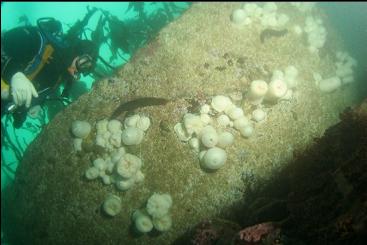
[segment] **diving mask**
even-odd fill
[[[91,72],[93,67],[93,60],[91,56],[87,54],[85,54],[78,57],[75,63],[76,68],[78,72],[79,73],[83,73],[81,74],[85,75]]]

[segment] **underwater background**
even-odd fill
[[[186,2],[173,2],[169,3],[155,2],[143,2],[139,3],[129,2],[6,2],[2,1],[1,6],[1,32],[20,26],[27,25],[31,25],[35,26],[39,18],[48,17],[52,17],[61,22],[64,33],[66,33],[72,25],[83,18],[87,11],[87,8],[100,8],[106,11],[124,21],[130,21],[129,25],[136,25],[136,31],[138,32],[149,27],[155,33],[166,24],[178,17],[181,13],[189,7],[190,3]],[[13,180],[16,169],[27,147],[54,115],[65,107],[60,105],[60,101],[46,106],[38,118],[27,117],[23,127],[15,129],[5,114],[1,119],[2,126],[1,163],[1,191]],[[122,65],[130,60],[131,54],[120,50],[120,54],[111,59],[112,53],[109,47],[106,43],[100,47],[99,55],[105,59],[111,61],[110,65],[117,67]],[[90,76],[82,76],[81,80],[73,90],[71,96],[71,100],[77,99],[77,97],[91,89],[94,79]],[[95,28],[97,24],[100,14],[95,14],[89,21],[85,28]],[[138,21],[142,14],[151,17],[151,22],[147,24]],[[148,40],[145,35],[141,35],[136,42],[140,44]],[[112,71],[106,68],[106,75],[112,74]],[[87,36],[90,40],[90,31]],[[1,243],[5,245],[2,238]],[[147,25],[144,27],[140,24]]]
[[[171,8],[169,3],[155,3],[137,3],[133,6],[128,2],[62,2],[58,3],[52,2],[2,2],[1,11],[1,28],[2,32],[18,26],[27,25],[36,25],[37,19],[45,17],[52,17],[62,22],[64,33],[78,20],[82,20],[87,11],[87,7],[94,8],[92,7],[101,8],[106,11],[124,21],[131,21],[130,25],[136,25],[137,33],[147,27],[138,26],[139,14],[143,12],[148,16],[152,16],[152,21],[149,25],[155,32],[180,15],[184,10],[188,8],[189,3],[183,2],[171,2]],[[51,117],[61,109],[60,102],[56,102],[46,108],[43,114],[40,118],[35,119],[28,117],[23,127],[14,131],[10,123],[5,123],[6,119],[5,116],[1,119],[7,134],[9,141],[14,142],[13,147],[8,148],[6,143],[2,145],[2,159],[9,167],[3,167],[1,173],[1,189],[3,189],[12,178],[18,162],[16,155],[22,155],[28,145],[40,131],[40,127],[48,123],[50,115]],[[91,76],[82,77],[81,82],[75,86],[71,95],[72,101],[91,88],[94,80]],[[120,54],[116,58],[112,59],[110,65],[117,67],[122,65],[130,59],[131,54],[120,50]],[[100,56],[109,61],[112,55],[108,44],[103,44],[100,48]],[[95,28],[101,14],[94,14],[85,28]],[[162,11],[172,8],[167,15],[162,13]],[[142,36],[137,42],[144,42],[144,36]],[[90,32],[87,32],[88,37],[90,40]],[[111,73],[108,67],[106,73]],[[2,133],[2,140],[5,136]]]
[[[104,10],[130,25],[134,32],[131,36],[137,37],[131,41],[131,46],[125,50],[119,49],[118,54],[114,54],[110,47],[111,43],[107,43],[101,46],[100,55],[112,66],[116,68],[127,64],[137,51],[141,48],[145,46],[150,36],[136,34],[148,30],[146,25],[150,19],[149,29],[153,33],[158,33],[160,29],[172,22],[190,8],[191,4],[183,2],[179,3],[151,3],[147,2],[135,3],[123,2],[119,3],[115,2],[105,2],[45,3],[41,2],[23,3],[2,2],[1,9],[1,28],[2,32],[21,25],[35,25],[38,18],[43,17],[53,17],[58,20],[60,20],[63,25],[64,32],[79,19],[83,18],[87,11],[87,6],[99,8]],[[325,14],[328,24],[334,27],[340,38],[343,42],[344,47],[348,54],[358,62],[358,68],[356,71],[356,79],[359,85],[358,89],[349,91],[347,96],[343,97],[343,102],[337,101],[335,107],[338,107],[333,115],[327,115],[329,118],[327,122],[319,128],[316,126],[310,130],[310,135],[320,136],[321,128],[327,125],[331,126],[337,122],[336,115],[344,109],[345,104],[352,106],[359,104],[366,96],[366,65],[367,49],[364,47],[367,42],[367,8],[366,3],[317,3],[315,8],[320,8]],[[2,195],[4,189],[12,184],[17,167],[22,158],[25,151],[34,139],[45,127],[56,114],[64,109],[66,105],[50,101],[39,116],[35,118],[28,117],[22,128],[16,129],[12,127],[11,119],[6,116],[2,117],[2,144],[1,157],[2,161],[1,180]],[[209,67],[215,66],[215,72],[223,68],[221,57],[226,60],[236,57],[235,55],[223,53],[217,51],[209,50],[212,60],[204,64],[204,71],[199,71],[206,76],[210,77],[205,69],[206,65]],[[71,100],[75,101],[83,94],[91,90],[94,81],[103,78],[82,77],[78,87],[75,87],[71,95]],[[168,96],[170,94],[169,90],[161,93],[156,91],[154,87],[149,87],[145,88],[142,84],[142,87],[137,86],[137,92],[145,96],[149,96],[149,91],[156,95]],[[208,88],[208,93],[213,96],[220,93],[217,91],[226,91],[218,89],[220,86],[215,77],[213,80],[213,88]],[[113,75],[113,71],[102,63],[100,63],[98,68],[101,73],[108,77]],[[256,176],[256,172],[247,171],[244,182],[250,185],[255,185],[249,180]],[[93,15],[89,22],[88,27],[92,29],[96,26],[100,13]],[[183,112],[178,105],[188,102],[186,99],[171,106],[174,111],[180,116]],[[172,92],[172,97],[180,97],[178,91],[182,89],[182,95],[186,88],[172,84],[175,86]],[[246,151],[236,151],[236,155],[241,160],[244,158],[251,158]],[[172,118],[167,117],[168,126],[159,123],[160,130],[166,127],[173,127],[171,120]],[[177,52],[192,58],[199,53],[185,53],[185,49]],[[188,89],[188,95],[192,91],[204,84],[199,83]],[[270,147],[263,149],[269,157],[274,149]],[[232,11],[240,5],[233,4],[224,11]],[[298,113],[292,112],[292,118],[305,118]],[[151,112],[151,114],[160,115],[159,112],[154,110],[143,111],[143,113]],[[201,43],[197,42],[199,49],[207,40],[203,39]],[[219,75],[219,79],[225,80],[226,74]],[[350,100],[350,93],[355,93],[355,98]],[[152,186],[160,186],[160,184],[152,181]],[[157,174],[160,172],[156,168],[151,172]],[[213,185],[217,182],[210,180],[207,185],[212,184]],[[172,169],[169,172],[171,176],[176,174]],[[179,146],[175,146],[177,151],[183,151]],[[151,54],[149,49],[145,54],[149,57]],[[278,158],[281,159],[284,153],[279,153]],[[2,214],[2,225],[6,225],[6,220],[3,220]],[[256,76],[252,74],[249,77],[255,80]],[[168,43],[171,47],[175,47],[175,43]],[[101,98],[106,98],[104,94],[100,92]],[[169,129],[167,132],[163,129],[163,134],[169,134]],[[245,144],[245,146],[254,151],[256,150]],[[132,73],[129,66],[125,70]],[[213,206],[219,207],[221,202],[219,202]],[[8,244],[3,241],[3,230],[2,233],[2,244]],[[203,186],[197,190],[206,190]],[[237,199],[241,192],[235,194]],[[169,39],[170,35],[168,33],[165,37]],[[168,57],[170,51],[165,50]],[[177,37],[184,34],[176,33]],[[278,110],[283,113],[285,108]],[[199,93],[194,96],[198,97],[202,94]],[[287,117],[283,122],[289,122]],[[159,138],[157,135],[151,141]],[[172,152],[168,153],[174,159]],[[251,217],[253,222],[257,218]],[[206,223],[203,227],[210,227]],[[251,66],[245,69],[252,70]],[[246,110],[252,107],[245,106]],[[168,62],[166,66],[173,65]],[[239,83],[241,86],[247,83]],[[304,113],[312,111],[304,110]],[[179,118],[173,118],[178,122]],[[269,133],[273,131],[263,130]],[[279,122],[274,121],[277,126]],[[222,13],[215,13],[219,16]],[[195,103],[189,106],[194,107]],[[207,10],[202,10],[204,14]],[[331,96],[327,100],[332,100]],[[136,150],[136,155],[140,152]],[[159,160],[153,158],[149,160]],[[228,185],[232,182],[228,180]],[[228,55],[230,58],[223,57]],[[108,34],[108,28],[105,33]],[[87,32],[87,36],[91,34]],[[186,39],[182,36],[182,40]],[[170,139],[169,135],[166,139]],[[190,205],[190,201],[186,204]],[[287,152],[292,150],[287,149]],[[256,59],[252,57],[249,59]],[[125,79],[128,80],[126,75]],[[256,224],[255,222],[249,223]]]

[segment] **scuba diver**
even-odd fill
[[[8,113],[12,113],[14,120],[13,124],[15,128],[21,127],[26,118],[28,109],[32,106],[42,104],[48,95],[55,91],[64,82],[63,98],[67,97],[69,88],[75,81],[79,80],[81,74],[87,75],[93,72],[98,56],[99,48],[99,44],[89,40],[81,39],[81,35],[89,19],[96,10],[88,11],[88,12],[82,21],[78,21],[74,26],[73,25],[65,36],[62,32],[62,27],[61,23],[53,18],[42,18],[37,21],[37,26],[23,26],[12,29],[2,34],[1,39],[1,95],[2,105],[1,114]]]

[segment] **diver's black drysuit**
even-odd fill
[[[24,73],[33,84],[36,90],[39,91],[49,88],[49,91],[54,91],[63,81],[70,85],[74,78],[66,71],[71,63],[73,58],[70,51],[54,43],[51,43],[41,32],[38,27],[28,26],[15,28],[4,33],[1,37],[1,89],[2,93],[6,90],[10,95],[10,82],[13,75],[18,72]],[[13,111],[14,123],[14,127],[20,127],[23,123],[26,117],[27,109],[23,106]],[[11,98],[9,95],[9,101],[1,104],[1,115],[9,112],[8,105],[11,104]],[[41,103],[41,96],[36,100],[32,100],[33,104]]]
[[[67,69],[71,63],[73,58],[69,51],[69,50],[58,47],[52,43],[48,43],[42,35],[37,27],[28,26],[24,27],[18,27],[8,31],[1,36],[1,77],[4,82],[9,84],[12,76],[17,72],[20,71],[24,73],[28,76],[29,74],[36,73],[30,80],[33,82],[36,89],[38,91],[48,87],[52,87],[58,85],[59,79],[71,79],[72,77],[68,74]],[[43,50],[47,44],[51,45],[54,48],[52,54],[46,57],[42,54]],[[47,59],[44,63],[43,67],[38,67],[42,64],[34,64],[36,59],[41,59],[43,58]]]
[[[32,83],[37,91],[42,91],[48,87],[51,91],[57,88],[63,82],[65,82],[65,88],[68,88],[75,78],[68,72],[68,68],[71,64],[74,58],[85,53],[93,53],[95,56],[96,48],[88,40],[75,39],[71,44],[64,41],[60,41],[53,37],[51,33],[46,33],[38,27],[28,26],[15,28],[4,33],[1,37],[1,91],[10,89],[9,85],[12,77],[17,72],[23,72]],[[1,114],[7,112],[2,103],[2,107]]]

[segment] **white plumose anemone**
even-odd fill
[[[252,117],[256,122],[260,122],[264,120],[265,120],[266,116],[266,112],[264,110],[260,109],[257,109],[252,112]]]
[[[83,139],[79,138],[74,138],[73,141],[73,146],[75,151],[82,151],[82,143]]]
[[[135,145],[140,144],[143,139],[144,135],[144,131],[138,128],[132,127],[128,127],[122,131],[122,140],[125,145]]]
[[[265,97],[267,100],[272,101],[277,101],[286,94],[288,87],[287,89],[287,85],[283,80],[279,79],[275,79],[277,80],[272,80],[269,84],[269,88]]]
[[[192,149],[197,152],[199,152],[200,146],[200,140],[198,138],[194,137],[195,138],[191,138],[189,141],[189,144]]]
[[[104,159],[100,158],[98,158],[94,160],[93,163],[94,167],[95,167],[101,171],[102,171],[106,170],[107,166],[107,165]]]
[[[295,34],[300,35],[303,33],[303,29],[298,25],[294,25],[293,30]]]
[[[205,154],[206,154],[207,150],[202,150],[204,151],[200,151],[199,153],[199,157],[200,163],[202,161]]]
[[[227,156],[226,152],[222,149],[217,147],[212,147],[214,148],[210,148],[205,154],[202,159],[202,166],[207,169],[212,170],[216,170],[223,166],[227,158]]]
[[[163,232],[169,230],[172,226],[172,219],[170,215],[168,214],[167,214],[162,217],[159,218],[155,217],[153,219],[153,225],[155,229],[161,232]]]
[[[191,135],[188,134],[185,129],[183,124],[182,123],[178,123],[174,126],[174,130],[176,134],[180,141],[186,142],[187,141],[191,138]]]
[[[98,135],[97,133],[96,140],[96,145],[100,146],[104,148],[106,147],[106,141],[103,136],[104,135]]]
[[[319,88],[322,92],[329,93],[334,91],[340,87],[342,83],[340,78],[336,76],[319,81]]]
[[[129,178],[131,179],[120,179],[115,181],[116,188],[122,191],[126,191],[131,188],[134,184],[134,182],[135,182],[133,178]]]
[[[218,121],[219,126],[224,127],[229,126],[230,122],[231,122],[229,117],[228,116],[223,114],[224,115],[220,115],[217,119],[217,123]]]
[[[136,114],[133,115],[128,117],[124,120],[124,126],[125,128],[130,127],[136,127],[138,122],[140,118],[140,115]]]
[[[298,72],[297,68],[291,65],[291,66],[286,67],[285,72],[285,81],[287,85],[288,88],[293,88],[297,86],[297,80]]]
[[[170,207],[171,209],[172,203],[172,199],[170,195],[168,194],[161,194],[155,193],[148,199],[146,209],[149,214],[154,218],[160,218],[168,214]]]
[[[251,103],[252,104],[256,105],[261,103],[268,90],[268,85],[265,81],[261,80],[255,80],[251,82],[249,93],[248,92],[248,97]]]
[[[123,147],[121,147],[111,153],[111,161],[114,163],[118,162],[119,159],[120,161],[120,159],[126,152],[125,148]]]
[[[241,128],[239,130],[242,136],[246,137],[247,138],[251,137],[253,134],[253,132],[254,130],[252,125],[248,124]]]
[[[77,120],[72,123],[72,127],[71,129],[74,136],[78,138],[86,138],[89,134],[91,130],[91,125],[86,121],[81,121]]]
[[[190,113],[186,113],[183,120],[184,122],[184,126],[188,134],[191,135],[194,133],[199,134],[203,127],[204,126],[200,116]]]
[[[100,170],[96,167],[95,166],[88,168],[85,173],[85,175],[88,180],[92,180],[97,178],[99,175]]]
[[[201,114],[200,116],[201,122],[202,120],[203,125],[207,125],[207,124],[211,123],[212,119],[211,118],[208,114]]]
[[[145,131],[150,127],[151,123],[149,117],[143,116],[141,116],[139,120],[137,122],[136,127],[144,131]]]
[[[138,210],[137,210],[133,213],[132,217],[135,227],[139,232],[144,233],[150,232],[153,228],[153,224],[152,221],[149,216]]]
[[[102,176],[101,175],[102,181],[105,185],[108,185],[112,184],[111,177],[112,176],[106,175]]]
[[[111,216],[115,216],[116,215],[121,211],[122,207],[121,200],[118,196],[110,194],[107,197],[103,204],[103,209],[105,213]]]
[[[242,9],[237,9],[233,11],[231,16],[231,20],[234,24],[238,25],[242,25],[246,23],[246,17],[247,19],[246,11]]]
[[[204,127],[200,133],[201,136],[206,133],[215,133],[216,131],[216,130],[213,126],[209,125],[208,125]]]
[[[209,148],[214,147],[218,142],[218,134],[214,131],[209,130],[205,132],[204,132],[201,137],[201,141],[203,144],[205,146]]]
[[[140,171],[142,170],[138,170],[135,175],[134,178],[134,182],[136,183],[140,183],[144,181],[145,177],[145,175]]]
[[[285,75],[284,74],[281,70],[274,70],[272,74],[271,81],[276,80],[278,79],[283,80]]]
[[[265,3],[263,7],[263,11],[267,13],[272,13],[276,12],[278,8],[276,4],[277,3],[272,2],[268,2],[266,3]]]
[[[293,66],[288,66],[285,70],[285,76],[286,82],[288,86],[288,88],[293,88],[297,85],[296,80],[296,79],[298,75],[298,70]]]
[[[286,93],[283,97],[280,98],[280,100],[284,100],[287,101],[288,99],[288,101],[292,99],[293,97],[293,91],[290,89],[288,89]]]
[[[229,111],[227,115],[233,120],[235,120],[245,115],[244,114],[244,113],[242,109],[238,107],[235,107],[230,110]]]
[[[107,130],[108,121],[107,119],[103,119],[103,120],[98,121],[96,124],[97,135],[101,135],[107,131],[108,129]]]
[[[234,124],[234,128],[236,128],[237,130],[241,130],[239,129],[245,127],[245,126],[250,124],[250,120],[246,117],[244,116],[242,117],[241,117],[235,120],[233,124]]]
[[[116,168],[116,172],[122,177],[127,179],[133,177],[136,173],[141,167],[142,165],[142,163],[141,159],[134,155],[127,153],[125,153],[117,163]]]
[[[120,147],[121,145],[121,139],[122,141],[121,134],[121,130],[120,132],[116,132],[112,134],[109,138],[109,143],[114,146],[116,147]]]
[[[229,97],[221,95],[216,95],[212,100],[211,105],[215,111],[219,112],[223,112],[227,107],[232,105],[232,103]]]
[[[220,133],[218,138],[218,142],[217,146],[222,147],[220,148],[224,148],[233,144],[234,140],[234,136],[229,132],[224,132]]]
[[[210,106],[207,104],[205,104],[201,106],[200,111],[201,114],[208,114],[210,111]]]
[[[109,121],[107,127],[109,132],[113,134],[114,133],[120,132],[122,127],[122,123],[119,121],[115,119]]]

